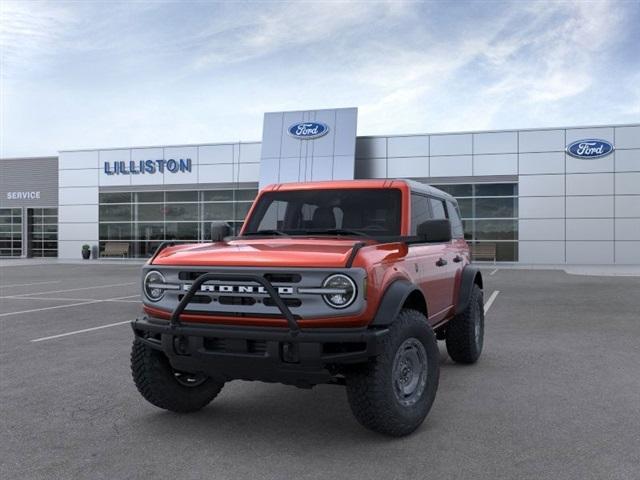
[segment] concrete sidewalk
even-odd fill
[[[0,260],[0,267],[36,266],[43,265],[120,265],[143,265],[148,259],[135,258],[129,259],[92,259],[88,260],[78,259],[38,258],[8,258]]]
[[[545,264],[500,263],[476,262],[476,264],[484,269],[491,270],[497,269],[502,270],[564,270],[567,274],[576,275],[605,276],[629,276],[633,277],[640,276],[640,265],[601,265],[597,264],[587,265]]]

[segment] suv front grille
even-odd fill
[[[261,305],[268,307],[277,307],[273,299],[264,292],[248,294],[244,292],[205,292],[201,291],[193,297],[192,304],[213,304],[217,303],[221,306],[242,307],[254,307],[255,313],[249,311],[241,312],[225,312],[223,316],[249,316],[253,315],[266,316],[258,311]],[[264,274],[264,278],[275,287],[289,287],[302,281],[302,277],[299,273],[287,272],[269,272]],[[207,272],[201,271],[184,270],[178,272],[178,279],[187,282],[192,282]],[[249,281],[213,281],[205,282],[205,285],[245,285],[259,287],[257,283]],[[283,301],[289,308],[296,308],[302,305],[302,300],[285,294],[280,294]],[[178,293],[178,301],[182,300],[184,293]],[[188,306],[186,312],[194,312]],[[214,312],[206,312],[211,314]]]
[[[242,267],[185,266],[177,267],[158,268],[171,288],[167,288],[164,296],[160,301],[147,303],[165,310],[173,311],[199,276],[207,273],[220,274],[220,279],[213,278],[202,285],[183,313],[231,319],[242,318],[265,318],[283,320],[284,316],[263,286],[249,279],[254,275],[261,275],[278,291],[280,297],[296,319],[307,318],[322,318],[328,316],[347,316],[362,310],[364,302],[360,294],[354,304],[343,310],[337,310],[328,305],[325,298],[321,293],[312,291],[321,287],[328,276],[343,271],[352,278],[358,286],[362,285],[364,273],[361,269],[310,269],[306,268],[296,271],[292,268],[282,269],[266,269]],[[242,280],[245,273],[249,280]],[[233,279],[236,273],[238,280]]]

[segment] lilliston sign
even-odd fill
[[[172,173],[192,172],[192,162],[190,158],[185,159],[168,159],[128,161],[120,161],[104,162],[104,172],[108,175],[127,175],[150,174],[163,173],[167,172]]]

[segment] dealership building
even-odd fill
[[[61,151],[57,157],[0,159],[0,257],[39,257],[80,258],[82,245],[88,244],[99,257],[114,251],[126,257],[148,257],[162,241],[208,241],[210,221],[226,221],[238,230],[260,187],[273,183],[340,179],[407,178],[433,185],[457,197],[467,238],[482,260],[531,264],[640,264],[640,124],[377,136],[356,136],[357,108],[267,113],[264,117],[262,141]]]

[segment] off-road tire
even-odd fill
[[[376,432],[392,436],[404,436],[410,434],[420,426],[431,408],[435,398],[439,379],[439,354],[435,334],[422,313],[411,309],[403,309],[397,316],[383,342],[382,353],[365,365],[358,367],[346,375],[347,396],[352,411],[357,420],[365,427]],[[426,354],[426,383],[423,390],[412,405],[403,405],[396,396],[394,380],[394,361],[400,347],[409,339],[420,341]]]
[[[188,413],[198,411],[210,403],[220,392],[225,383],[208,377],[202,382],[193,386],[186,386],[180,383],[176,379],[174,370],[171,366],[168,359],[163,353],[152,348],[135,338],[133,343],[131,355],[131,369],[134,382],[138,390],[147,401],[160,408],[179,413]]]
[[[472,364],[476,362],[480,356],[483,347],[484,327],[484,311],[483,292],[478,285],[474,284],[466,309],[447,324],[446,329],[446,346],[449,356],[457,363],[468,364]]]

